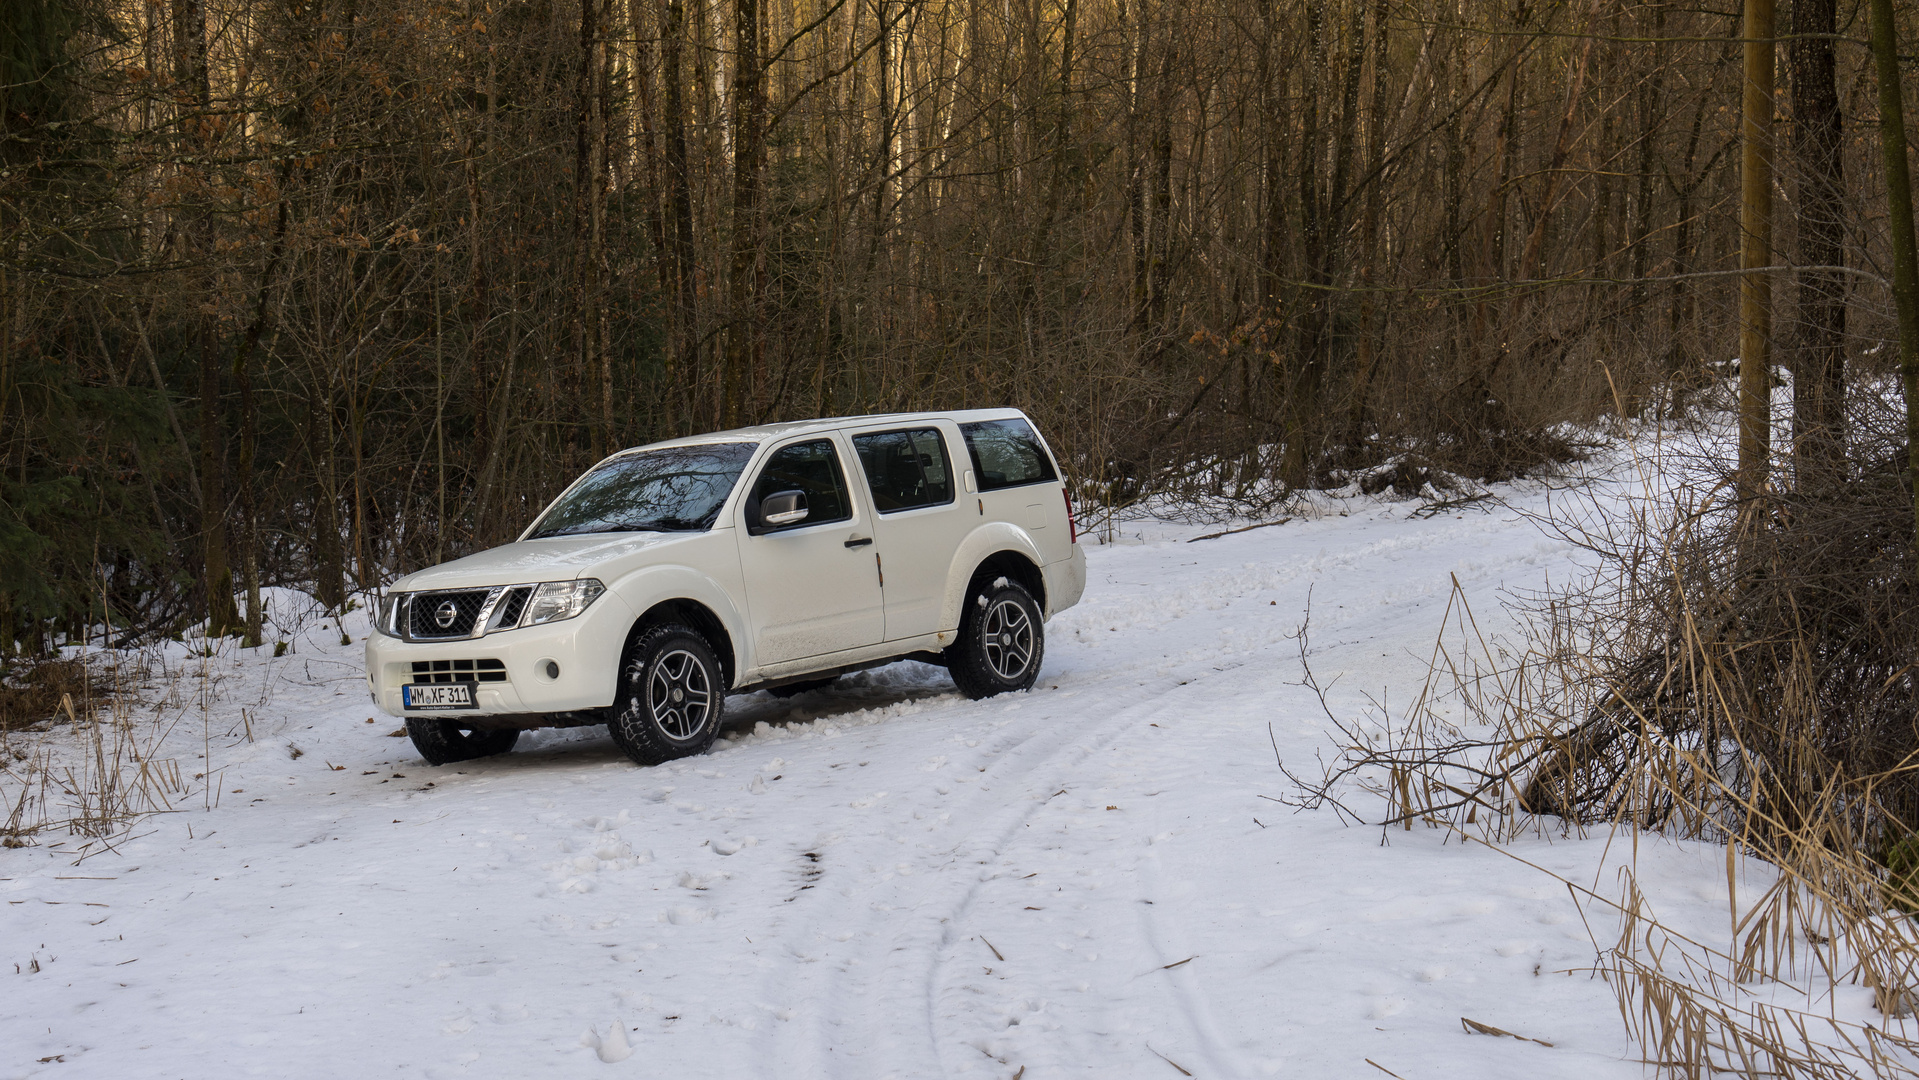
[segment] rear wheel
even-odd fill
[[[977,699],[1030,688],[1034,684],[1043,656],[1044,643],[1040,609],[1028,591],[1018,583],[1001,577],[993,582],[976,581],[963,607],[958,640],[943,652],[956,686],[969,698]]]
[[[683,625],[669,624],[648,628],[631,644],[622,662],[619,693],[608,726],[615,741],[634,762],[646,767],[707,751],[718,733],[724,702],[726,684],[712,649],[697,632]]]
[[[459,721],[432,717],[406,717],[406,729],[417,750],[428,764],[436,766],[506,753],[514,747],[520,734],[518,729],[485,729],[463,726]]]

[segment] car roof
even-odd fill
[[[859,415],[781,422],[695,435],[652,443],[617,452],[614,457],[644,449],[748,441],[759,443],[781,439],[789,436],[831,431],[849,427],[882,426],[939,420],[965,423],[1025,417],[1021,410],[1014,408],[995,408]]]

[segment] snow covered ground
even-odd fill
[[[75,864],[76,839],[0,853],[0,1077],[640,1076],[825,1078],[1050,1077],[1642,1077],[1609,990],[1586,970],[1617,925],[1590,903],[1583,918],[1561,883],[1499,852],[1427,829],[1382,834],[1269,801],[1288,792],[1273,751],[1302,764],[1333,748],[1292,639],[1311,605],[1311,665],[1337,708],[1359,715],[1366,691],[1402,703],[1417,692],[1455,575],[1488,632],[1501,626],[1500,594],[1575,575],[1578,552],[1514,510],[1544,511],[1548,484],[1499,489],[1506,501],[1415,520],[1417,502],[1329,501],[1319,516],[1189,544],[1208,528],[1135,523],[1113,544],[1092,547],[1086,599],[1051,622],[1042,683],[1030,694],[969,703],[936,668],[901,664],[784,702],[762,694],[730,699],[728,734],[710,755],[655,769],[635,769],[597,728],[529,735],[510,756],[431,769],[365,700],[358,657],[365,619],[304,626],[283,659],[229,647],[209,662],[168,654],[183,674],[152,715],[178,722],[167,754],[219,781],[218,804],[146,819],[129,842]],[[1727,936],[1725,850],[1640,840],[1639,879],[1668,921]],[[1600,838],[1522,840],[1513,852],[1610,896],[1629,842]],[[1553,1045],[1466,1032],[1462,1016]]]

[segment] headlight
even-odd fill
[[[534,625],[573,618],[581,613],[606,590],[603,584],[595,579],[583,579],[572,581],[543,583],[538,587],[528,605],[528,610],[522,625]]]
[[[405,593],[387,593],[379,598],[374,626],[376,630],[389,636],[401,636],[396,621],[397,611]]]

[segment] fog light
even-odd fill
[[[545,672],[548,678],[557,680],[560,675],[560,668],[556,661],[548,661],[545,667]]]

